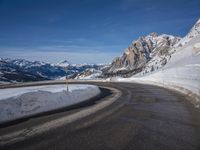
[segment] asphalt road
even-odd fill
[[[200,112],[197,110],[187,101],[185,96],[175,92],[156,86],[128,83],[91,83],[93,84],[106,86],[115,88],[120,90],[122,94],[113,104],[87,117],[81,119],[72,123],[67,124],[40,134],[24,139],[20,141],[4,145],[0,145],[0,150],[179,150],[177,149],[186,150],[200,150]],[[68,110],[35,117],[12,125],[6,126],[0,128],[0,136],[9,132],[13,132],[23,128],[30,128],[44,122],[85,109],[84,107]]]

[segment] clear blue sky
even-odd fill
[[[39,60],[51,62],[55,62],[64,59],[66,59],[73,63],[101,63],[110,62],[112,58],[121,54],[126,47],[130,44],[132,40],[137,39],[139,36],[146,35],[152,32],[165,33],[180,36],[184,36],[190,29],[200,16],[200,0],[0,0],[0,57],[23,58],[31,60]]]

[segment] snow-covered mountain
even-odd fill
[[[105,78],[104,74],[102,73],[106,71],[109,66],[110,68],[110,64],[99,64],[97,65],[98,67],[89,68],[82,72],[77,74],[74,78],[75,79],[82,79],[86,80],[97,79],[101,79]]]
[[[65,67],[67,67],[71,64],[66,60],[63,60],[58,63],[54,65],[56,66]]]
[[[86,64],[71,65],[67,60],[62,61],[58,63],[54,64],[36,61],[30,61],[22,59],[5,59],[1,58],[0,61],[0,81],[3,82],[23,82],[30,81],[47,80],[60,78],[67,75],[69,79],[70,78],[74,78],[79,74],[89,69],[93,69],[97,70],[100,68],[99,65],[91,64],[90,65]]]
[[[102,72],[100,68],[99,70],[92,68],[94,69],[88,69],[83,72],[78,74],[75,78],[76,79],[95,79],[101,76]]]
[[[122,55],[123,56],[118,57],[113,60],[111,65],[108,69],[106,74],[109,75],[109,74],[113,75],[113,74],[117,75],[120,74],[128,74],[132,75],[143,70],[144,68],[148,63],[150,61],[156,58],[161,66],[165,64],[166,64],[166,57],[169,56],[170,58],[170,51],[175,44],[179,42],[181,38],[175,36],[163,34],[161,35],[156,34],[158,33],[153,32],[145,37],[141,37],[131,43]]]
[[[1,57],[0,62],[0,83],[3,82],[16,82],[23,81],[21,82],[30,81],[46,80],[47,78],[42,76],[38,74],[35,74],[29,71],[26,71],[34,64],[31,64],[23,60],[19,60],[3,59]],[[27,66],[27,70],[26,70],[26,66]]]

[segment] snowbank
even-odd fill
[[[38,86],[26,87],[16,88],[0,89],[0,123],[17,119],[48,111],[57,109],[73,105],[84,101],[92,98],[100,94],[100,90],[97,86],[91,85],[85,85],[75,84],[73,85],[69,84],[69,92],[67,92],[67,90],[66,85],[54,85]]]

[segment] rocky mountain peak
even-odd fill
[[[152,32],[151,34],[150,32],[150,36],[154,37],[158,37],[158,34],[156,32]]]
[[[157,55],[159,55],[159,56],[167,54],[169,49],[173,47],[180,39],[181,38],[170,35],[163,34],[161,35],[156,34],[158,33],[153,32],[146,36],[142,36],[140,37],[136,40],[131,43],[125,50],[121,57],[118,57],[114,59],[109,69],[108,68],[108,73],[114,73],[126,71],[138,70],[142,69],[149,60],[153,57]]]
[[[64,60],[60,61],[60,62],[55,65],[57,66],[64,67],[68,67],[70,64],[67,60]]]

